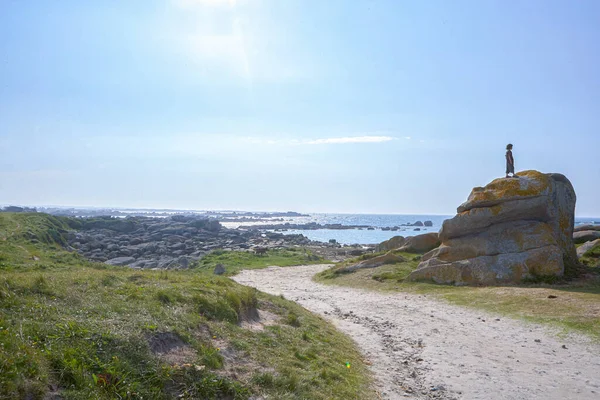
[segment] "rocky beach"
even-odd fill
[[[371,250],[373,246],[356,245],[352,246],[343,246],[333,242],[323,243],[309,240],[304,235],[290,235],[253,228],[249,229],[225,229],[218,220],[199,216],[174,215],[166,218],[144,217],[129,217],[125,218],[109,217],[71,218],[71,224],[76,230],[68,233],[68,249],[74,250],[91,260],[113,265],[150,269],[188,268],[192,263],[201,259],[208,253],[215,250],[252,252],[291,247],[300,247],[307,248],[328,259],[334,260],[350,256],[356,256]]]

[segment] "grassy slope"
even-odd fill
[[[227,278],[214,276],[198,271],[140,271],[89,263],[75,255],[62,251],[56,243],[67,228],[62,220],[42,215],[0,214],[0,366],[0,399],[43,398],[49,393],[58,393],[63,399],[164,398],[246,398],[253,394],[265,394],[278,399],[334,399],[373,398],[366,367],[352,342],[323,320],[291,302],[239,285]],[[252,313],[257,308],[272,316],[272,324],[255,330],[242,328],[239,322]],[[55,238],[45,235],[49,229],[55,229],[59,235]],[[31,245],[31,238],[39,242]]]
[[[349,274],[335,273],[340,267],[359,260],[348,260],[342,265],[338,265],[317,275],[314,279],[322,283],[365,288],[373,290],[410,292],[431,294],[455,304],[481,309],[535,322],[551,324],[563,328],[566,332],[574,330],[600,339],[600,281],[594,268],[588,269],[595,276],[585,281],[571,282],[566,284],[546,285],[539,284],[497,287],[457,287],[424,283],[403,282],[403,280],[419,263],[415,255],[402,254],[408,261],[403,263],[362,270]],[[557,296],[551,299],[547,296]]]

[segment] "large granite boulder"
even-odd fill
[[[409,275],[408,280],[432,280],[438,283],[462,285],[469,284],[491,284],[516,283],[527,277],[553,275],[562,276],[566,268],[574,268],[578,263],[573,238],[574,214],[576,196],[570,181],[562,174],[546,174],[535,171],[525,171],[518,174],[518,178],[498,178],[486,186],[473,189],[467,201],[460,206],[454,218],[444,221],[439,237],[442,243],[440,247],[424,255],[417,269]]]

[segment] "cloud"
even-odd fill
[[[282,145],[320,145],[343,144],[372,143],[382,143],[398,139],[396,137],[388,136],[371,136],[367,135],[365,136],[359,136],[339,137],[329,138],[307,139],[302,140],[296,139],[277,140],[248,137],[244,139],[247,142],[255,144]],[[404,137],[404,139],[411,139],[408,137]]]
[[[329,138],[325,138],[305,141],[303,144],[317,145],[320,144],[336,144],[359,143],[376,143],[387,142],[395,139],[394,137],[386,136],[358,136],[356,137],[347,137]]]

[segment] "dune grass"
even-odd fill
[[[316,275],[314,279],[319,283],[332,284],[383,291],[396,291],[430,295],[451,303],[539,323],[548,324],[559,328],[564,332],[579,332],[600,340],[600,272],[598,267],[587,267],[583,278],[558,284],[535,284],[494,287],[473,287],[463,286],[459,287],[422,282],[404,282],[408,274],[417,267],[420,257],[409,254],[402,254],[407,260],[406,262],[357,271],[353,273],[339,273],[342,267],[362,260],[362,258],[346,261]]]
[[[44,227],[54,227],[55,221],[42,215],[13,215],[0,213],[0,252],[2,259],[0,282],[0,399],[11,399],[80,399],[244,399],[259,395],[280,399],[374,399],[367,368],[353,342],[320,317],[313,315],[294,303],[238,284],[228,278],[205,274],[195,270],[177,271],[140,271],[91,263],[60,249],[61,240],[46,236]],[[64,238],[67,227],[58,224],[56,232]],[[257,315],[270,316],[262,322],[257,320]],[[27,238],[22,232],[33,232]],[[40,228],[36,237],[35,225]]]

